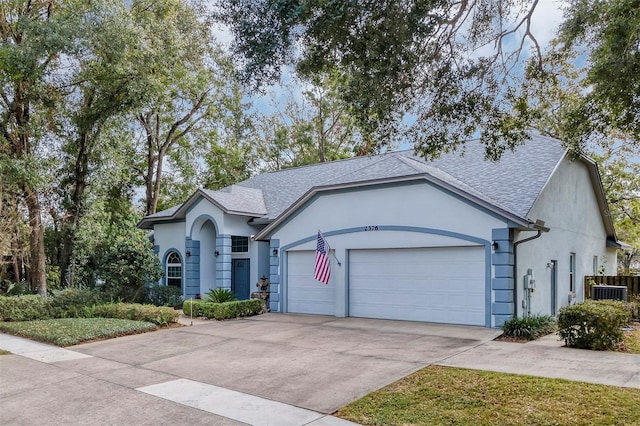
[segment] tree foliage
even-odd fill
[[[136,124],[144,136],[144,143],[140,150],[143,155],[141,169],[146,188],[146,214],[155,213],[161,189],[165,161],[175,146],[186,152],[199,149],[200,135],[208,129],[218,110],[220,99],[223,95],[224,73],[221,50],[213,42],[208,21],[201,22],[195,10],[181,0],[151,5],[141,5],[140,19],[146,19],[153,30],[148,32],[154,47],[155,56],[152,61],[158,65],[148,69],[157,83],[150,95],[150,100],[136,113]],[[174,160],[178,163],[182,157],[178,156]]]
[[[31,283],[42,296],[46,294],[45,258],[44,249],[44,228],[40,196],[45,179],[41,172],[47,170],[43,146],[47,141],[44,130],[56,125],[51,121],[59,96],[59,80],[66,76],[59,72],[64,61],[77,50],[76,35],[81,25],[79,18],[86,10],[84,2],[71,0],[57,2],[50,0],[27,1],[23,0],[8,0],[0,4],[0,107],[0,158],[3,168],[12,171],[5,175],[9,182],[18,186],[28,211]]]
[[[565,10],[565,20],[561,27],[559,39],[565,51],[576,51],[585,55],[585,87],[589,88],[581,102],[573,110],[573,122],[581,124],[568,133],[568,141],[580,146],[586,145],[589,141],[597,139],[615,129],[632,137],[630,141],[637,150],[640,139],[640,0],[601,0],[597,1],[575,0],[569,3]]]
[[[370,140],[363,135],[350,113],[350,107],[343,102],[339,93],[340,81],[337,75],[325,75],[314,78],[314,84],[301,82],[285,86],[285,96],[272,100],[275,113],[261,116],[256,124],[258,136],[255,145],[262,170],[274,170],[336,160],[354,156],[370,154],[379,147],[370,144]]]
[[[454,149],[469,139],[478,136],[490,158],[497,158],[503,151],[524,141],[530,116],[526,100],[510,83],[514,78],[511,72],[525,56],[527,47],[531,45],[538,58],[542,52],[530,28],[532,14],[538,2],[491,0],[449,2],[442,0],[328,2],[312,0],[220,0],[218,15],[232,30],[235,36],[235,53],[242,58],[243,76],[258,85],[276,80],[284,66],[294,64],[299,75],[309,78],[334,72],[342,77],[338,92],[343,102],[352,107],[351,112],[361,130],[379,144],[387,144],[401,136],[412,140],[417,151],[427,156]]]

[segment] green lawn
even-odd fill
[[[59,346],[66,346],[78,344],[85,341],[108,338],[151,331],[158,329],[154,323],[121,319],[103,318],[67,318],[65,319],[57,319],[17,322],[0,322],[0,331]]]
[[[632,332],[625,332],[624,345],[625,352],[633,353],[636,354],[640,354],[640,328],[638,328]]]
[[[335,415],[365,425],[613,425],[640,425],[640,390],[614,387],[553,379],[434,366],[430,366],[354,402],[339,410]]]
[[[0,355],[6,355],[11,354],[11,352],[0,349]]]

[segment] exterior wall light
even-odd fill
[[[494,241],[493,241],[491,245],[491,247],[494,251],[498,249],[499,247],[499,246],[498,242]]]
[[[220,255],[220,252],[216,250],[214,253],[216,258],[217,257]]]
[[[272,254],[275,256],[279,255],[278,254],[278,250],[279,249],[275,248],[272,250]]]
[[[191,256],[191,252],[190,251],[186,251],[186,253],[185,253],[187,257],[190,257]]]

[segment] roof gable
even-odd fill
[[[151,229],[155,222],[171,221],[175,220],[184,219],[188,209],[202,199],[206,199],[226,214],[232,214],[253,217],[260,217],[266,215],[267,211],[262,194],[261,189],[250,188],[234,185],[215,191],[204,189],[197,190],[186,202],[181,205],[170,208],[145,217],[138,224],[138,228]]]

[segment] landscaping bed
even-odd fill
[[[61,319],[54,319],[16,322],[0,322],[0,331],[29,339],[60,346],[70,346],[85,342],[147,332],[155,330],[159,327],[150,322],[111,318],[65,318]]]

